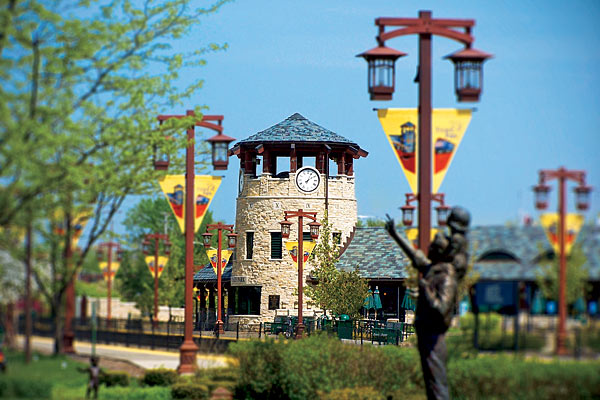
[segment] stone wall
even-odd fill
[[[281,309],[294,310],[297,306],[297,297],[294,293],[298,286],[297,268],[283,247],[283,259],[271,259],[271,232],[280,232],[281,228],[279,222],[284,219],[284,211],[294,211],[300,209],[317,212],[317,220],[322,220],[325,209],[325,175],[321,174],[321,184],[315,193],[306,194],[297,189],[295,182],[295,173],[290,173],[289,178],[273,178],[268,173],[252,179],[246,174],[244,185],[237,200],[236,219],[236,231],[240,235],[236,249],[236,260],[233,264],[233,276],[232,285],[261,286],[261,312],[260,321],[272,321],[276,310],[268,310],[268,295],[279,295]],[[329,219],[334,232],[340,232],[343,244],[351,233],[357,221],[357,207],[355,195],[354,177],[342,175],[329,178],[328,184],[328,201]],[[246,231],[254,231],[253,257],[250,261],[246,259]],[[298,237],[297,219],[292,219],[290,240],[296,241]],[[308,298],[304,297],[304,315],[312,315],[314,311],[308,307]],[[305,279],[314,267],[309,263],[305,263],[304,272]],[[244,284],[234,277],[245,277]],[[310,220],[305,220],[305,232],[309,231],[307,224]]]

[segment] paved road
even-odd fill
[[[174,351],[161,351],[145,349],[132,348],[115,345],[96,344],[96,352],[98,355],[128,361],[146,369],[157,368],[161,367],[173,369],[177,368],[179,364],[179,353]],[[215,367],[226,366],[228,362],[234,360],[230,357],[220,355],[204,354],[198,353],[197,358],[197,363],[200,368],[211,368]],[[50,354],[53,350],[53,339],[44,337],[33,336],[32,339],[32,346],[34,350]],[[77,353],[81,355],[91,355],[91,344],[87,342],[75,341],[74,345]],[[24,336],[17,336],[17,344],[22,348],[24,343]]]

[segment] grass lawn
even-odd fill
[[[88,380],[88,373],[78,372],[78,367],[86,368],[89,364],[75,361],[66,356],[52,356],[34,353],[30,364],[25,364],[23,352],[5,351],[7,369],[5,374],[0,374],[0,398],[24,398],[66,400],[73,400],[84,399]],[[137,380],[131,378],[129,387],[110,387],[100,386],[98,399],[112,400],[147,399],[170,400],[170,389],[165,387],[141,388]],[[2,383],[9,381],[19,383],[19,395],[10,394],[5,392],[2,396]],[[40,383],[43,387],[45,383],[52,388],[47,395],[42,395],[32,387]]]

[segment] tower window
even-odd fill
[[[246,232],[246,259],[251,260],[253,257],[254,235],[254,232]]]
[[[282,259],[282,239],[281,232],[271,232],[271,251],[270,258],[273,259]]]

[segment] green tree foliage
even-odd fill
[[[146,234],[155,233],[168,233],[169,239],[172,244],[168,263],[159,280],[159,304],[171,307],[182,307],[185,302],[184,294],[185,288],[185,239],[167,201],[163,196],[142,198],[135,206],[129,210],[124,223],[128,231],[126,238],[127,242],[140,245],[132,252],[129,262],[122,264],[117,278],[120,282],[121,291],[125,300],[136,302],[137,307],[145,314],[153,310],[154,279],[150,274],[141,250],[141,244]],[[202,233],[206,232],[206,225],[213,223],[212,212],[208,209],[202,223],[195,235],[194,258],[194,265],[204,265],[209,262],[202,244]],[[216,248],[217,239],[215,234],[212,241]],[[162,244],[158,253],[162,255]],[[155,250],[151,246],[151,254]]]
[[[587,282],[589,278],[589,272],[586,266],[587,260],[580,244],[575,244],[567,257],[566,272],[566,298],[567,304],[572,304],[579,298],[585,295],[587,288]],[[558,255],[551,254],[540,261],[540,270],[536,272],[536,281],[542,292],[546,298],[558,301],[559,281],[559,259]]]
[[[202,86],[202,79],[185,86],[179,80],[180,71],[197,74],[192,68],[204,65],[204,54],[226,47],[214,44],[191,48],[187,42],[186,53],[173,51],[173,45],[195,30],[203,17],[215,13],[225,1],[218,0],[204,8],[194,8],[190,0],[143,0],[133,3],[128,0],[32,1],[7,0],[0,4],[0,170],[0,227],[35,223],[38,240],[42,242],[47,256],[37,262],[34,276],[41,293],[47,300],[55,317],[57,350],[61,349],[61,318],[67,284],[77,275],[92,245],[102,236],[127,195],[154,192],[154,183],[161,173],[153,170],[151,160],[156,146],[171,156],[173,174],[182,170],[182,152],[177,151],[185,146],[184,135],[175,135],[191,124],[194,117],[166,121],[158,130],[156,114],[180,109],[195,90]],[[67,261],[67,249],[74,232],[74,219],[84,208],[92,211],[85,237],[80,244],[82,250]],[[59,236],[55,233],[57,223],[62,223],[64,230]],[[200,118],[202,107],[195,107],[196,115]]]
[[[315,247],[311,260],[316,266],[312,273],[318,282],[316,285],[310,285],[306,287],[306,293],[320,308],[331,311],[336,314],[346,314],[352,317],[357,316],[367,296],[368,288],[367,280],[360,277],[357,269],[353,271],[339,271],[335,266],[339,259],[339,249],[334,243],[330,225],[327,213],[325,213],[322,223],[319,241]]]

